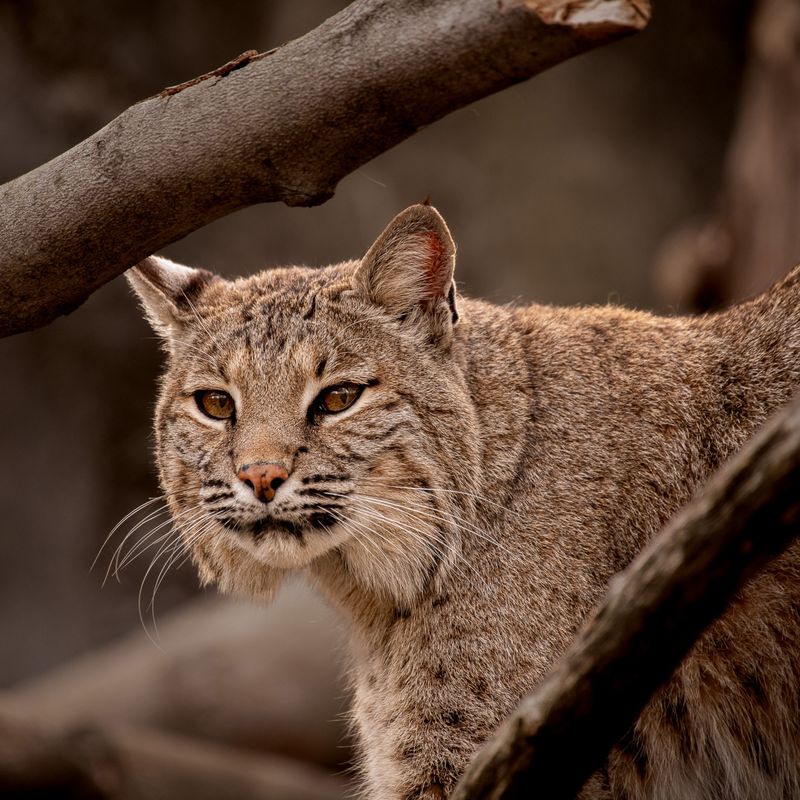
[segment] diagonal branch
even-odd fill
[[[450,112],[525,79],[576,54],[643,28],[650,13],[645,0],[359,0],[305,36],[267,54],[246,53],[212,72],[136,104],[91,137],[50,162],[0,188],[0,337],[38,327],[75,308],[100,286],[151,253],[215,219],[250,204],[280,200],[290,205],[315,205],[331,197],[338,181],[362,164]]]
[[[800,401],[797,397],[712,478],[702,493],[667,525],[660,535],[610,585],[607,596],[590,622],[541,685],[521,705],[477,755],[450,800],[464,800],[541,797],[550,800],[572,799],[592,772],[601,765],[609,751],[633,723],[653,693],[667,680],[705,628],[721,614],[746,581],[770,560],[780,554],[800,531]]]

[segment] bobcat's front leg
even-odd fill
[[[374,686],[358,688],[354,708],[362,752],[362,766],[365,778],[365,796],[377,800],[441,800],[449,796],[477,747],[494,727],[494,720],[485,720],[486,708],[478,708],[462,695],[456,698],[426,692],[423,685],[409,686],[405,692],[391,692],[374,680]]]
[[[442,800],[448,796],[455,786],[460,771],[448,754],[443,752],[432,742],[428,744],[420,743],[405,748],[405,755],[401,754],[404,747],[399,746],[400,756],[393,754],[398,750],[397,743],[387,739],[380,745],[365,743],[364,767],[366,775],[364,796],[378,800]]]

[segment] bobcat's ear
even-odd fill
[[[193,303],[207,284],[219,278],[209,271],[183,266],[159,256],[150,256],[125,273],[129,283],[139,297],[146,316],[156,333],[166,339],[174,338],[194,316]]]
[[[433,207],[426,205],[414,205],[402,212],[389,224],[364,257],[354,276],[354,287],[362,296],[400,318],[419,324],[428,324],[435,340],[448,339],[453,326],[458,320],[454,279],[455,245],[443,218]]]

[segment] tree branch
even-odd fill
[[[64,740],[64,749],[84,773],[91,776],[102,796],[116,800],[151,800],[155,798],[191,798],[195,800],[217,800],[222,797],[241,800],[344,800],[347,792],[343,782],[308,764],[274,756],[258,755],[146,729],[116,728],[105,729],[97,728],[74,733]]]
[[[268,54],[247,53],[212,72],[136,104],[91,137],[50,162],[0,188],[0,337],[38,327],[75,308],[100,286],[151,253],[211,221],[250,204],[280,200],[290,205],[315,205],[331,197],[338,181],[362,164],[450,112],[529,77],[576,54],[643,28],[649,15],[648,0],[359,0],[308,34]]]
[[[64,798],[75,797],[93,800],[102,796],[91,778],[65,754],[57,741],[43,734],[39,728],[30,724],[23,716],[8,712],[5,708],[0,708],[0,794],[21,798],[32,797],[45,797],[47,792]]]
[[[159,620],[160,649],[155,649],[141,630],[88,653],[49,672],[0,693],[0,707],[55,735],[83,727],[135,726],[205,739],[252,750],[269,751],[334,768],[348,757],[343,741],[345,726],[342,718],[348,705],[340,659],[330,654],[341,651],[342,632],[335,616],[311,591],[297,585],[288,585],[268,609],[223,598],[203,598],[185,605]],[[298,624],[298,620],[318,620],[317,624]]]
[[[636,719],[653,693],[665,682],[706,627],[720,615],[748,579],[789,545],[798,532],[800,509],[800,397],[782,411],[709,481],[704,491],[671,521],[657,538],[610,584],[607,596],[588,625],[534,693],[528,696],[489,742],[478,753],[453,794],[452,800],[542,797],[551,800],[572,798]]]
[[[87,800],[151,800],[155,798],[192,798],[196,800],[231,798],[242,800],[342,800],[347,793],[343,782],[308,764],[276,756],[256,755],[175,735],[169,735],[145,728],[116,727],[90,727],[63,734],[54,734],[0,708],[0,796],[20,798],[60,797]]]

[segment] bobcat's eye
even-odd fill
[[[329,414],[339,413],[352,406],[361,394],[364,388],[363,385],[352,383],[344,383],[327,388],[318,395],[314,405],[318,413]]]
[[[214,419],[221,420],[229,419],[233,416],[235,409],[235,404],[233,398],[226,392],[219,390],[201,390],[194,393],[195,401],[199,409],[207,416]]]

